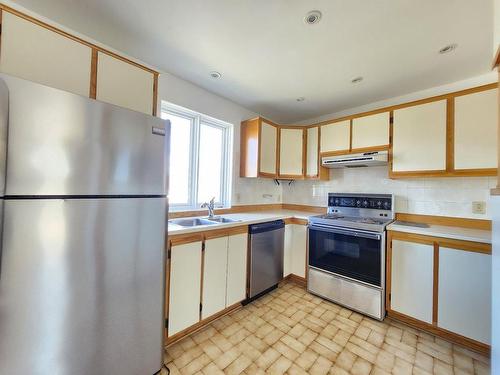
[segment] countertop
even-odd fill
[[[220,223],[212,225],[203,225],[192,227],[184,227],[168,222],[168,233],[170,236],[174,235],[194,233],[253,224],[258,223],[282,219],[291,219],[291,218],[308,220],[310,216],[318,215],[318,213],[307,211],[283,210],[273,210],[269,211],[255,211],[244,213],[224,214],[222,216],[238,220],[237,222],[227,223]],[[395,222],[386,227],[388,230],[425,235],[467,241],[492,244],[492,231],[466,228],[461,227],[436,225],[430,224],[424,228],[405,225],[401,225]]]
[[[220,215],[229,218],[238,220],[240,221],[229,223],[220,223],[213,225],[201,225],[193,227],[184,227],[170,223],[168,223],[168,235],[174,235],[201,232],[211,230],[235,227],[243,225],[247,225],[264,222],[282,219],[289,219],[291,218],[307,220],[311,216],[318,215],[318,213],[302,211],[284,210],[274,210],[272,211],[256,211],[245,213],[237,213]]]
[[[389,230],[410,233],[438,237],[460,240],[491,244],[492,242],[492,235],[491,231],[486,230],[466,228],[453,226],[447,226],[428,224],[428,227],[424,228],[398,224],[397,221],[388,226],[386,230]]]

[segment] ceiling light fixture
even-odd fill
[[[311,25],[316,24],[321,20],[322,14],[321,12],[317,10],[313,10],[313,11],[308,12],[304,19],[304,22],[307,24]]]
[[[454,51],[457,47],[458,45],[455,43],[451,44],[450,44],[440,49],[439,52],[441,54],[445,54]]]
[[[222,74],[216,71],[211,71],[210,74],[211,77],[215,79],[217,79],[221,78],[222,75],[220,75]]]
[[[360,77],[357,77],[351,80],[351,83],[355,84],[359,83],[363,81],[363,77],[362,76],[358,76]]]
[[[295,100],[298,102],[302,102],[306,99],[303,97],[299,97]]]

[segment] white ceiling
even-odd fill
[[[489,71],[492,58],[493,18],[493,0],[220,0],[14,0],[18,4],[147,63],[169,72],[234,101],[277,122],[290,123],[470,77]],[[324,14],[321,23],[312,26],[304,24],[303,18],[307,12],[317,8]],[[451,54],[439,55],[438,50],[449,43],[458,43],[458,48]],[[211,70],[221,71],[223,78],[216,81],[208,76]],[[349,81],[356,76],[365,76],[362,83],[354,85]],[[306,97],[305,102],[297,102],[296,97]]]

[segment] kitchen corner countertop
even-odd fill
[[[291,218],[307,220],[311,216],[318,215],[318,213],[304,211],[282,210],[274,210],[272,211],[254,211],[246,213],[239,213],[219,215],[231,219],[238,220],[237,222],[225,223],[220,223],[212,225],[201,225],[193,227],[185,227],[173,224],[169,221],[168,224],[168,236],[183,234],[202,232],[226,228],[236,227],[244,225],[248,225],[270,221],[284,219],[291,219]],[[206,215],[197,217],[201,217],[206,218]]]
[[[452,226],[445,226],[429,224],[425,227],[419,227],[406,224],[405,225],[399,224],[397,221],[387,226],[387,230],[417,234],[453,239],[457,240],[468,241],[491,244],[492,242],[492,232],[488,230],[475,229]]]

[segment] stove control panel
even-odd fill
[[[333,194],[329,194],[328,203],[328,207],[338,207],[361,208],[374,209],[381,210],[385,210],[390,211],[392,208],[392,197],[372,196],[341,196]]]

